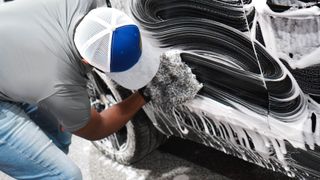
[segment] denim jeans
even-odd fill
[[[48,116],[36,107],[26,104],[22,104],[0,101],[0,170],[9,175],[17,179],[65,179],[69,180],[73,179],[77,180],[82,178],[80,170],[66,154],[71,141],[71,134],[67,132],[62,132],[56,120]]]

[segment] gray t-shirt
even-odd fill
[[[26,102],[32,104],[36,104],[42,109],[54,116],[67,131],[75,131],[86,125],[90,117],[90,104],[86,88],[85,67],[81,62],[81,58],[76,49],[73,40],[74,28],[81,19],[88,11],[101,5],[101,1],[93,0],[19,0],[6,3],[0,5],[0,100],[5,100],[17,102]]]

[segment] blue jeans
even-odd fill
[[[81,171],[66,154],[71,141],[71,134],[67,132],[62,132],[56,120],[48,116],[36,107],[26,104],[22,104],[0,101],[0,170],[9,175],[17,179],[76,179],[74,180],[82,179]]]

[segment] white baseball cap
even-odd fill
[[[141,88],[151,81],[157,72],[160,62],[159,57],[150,57],[149,54],[142,51],[147,43],[142,43],[140,31],[138,27],[130,17],[117,9],[105,7],[101,7],[90,11],[82,20],[77,27],[75,31],[74,40],[77,49],[82,57],[90,64],[103,72],[120,85],[124,87],[132,90]]]

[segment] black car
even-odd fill
[[[320,147],[320,129],[318,121],[320,110],[320,72],[319,68],[320,56],[320,13],[319,4],[317,0],[179,0],[123,0],[110,2],[112,6],[123,10],[134,18],[141,28],[144,35],[155,41],[156,48],[169,49],[178,49],[182,51],[180,55],[183,61],[189,65],[197,78],[204,86],[193,101],[187,103],[168,112],[149,103],[122,130],[105,139],[93,143],[110,157],[121,163],[127,164],[137,161],[157,147],[169,136],[176,136],[192,140],[272,170],[284,173],[290,177],[303,178],[320,178]],[[131,92],[122,88],[111,81],[103,74],[96,72],[91,75],[94,80],[91,85],[95,91],[92,96],[97,108],[104,108],[129,95]]]

